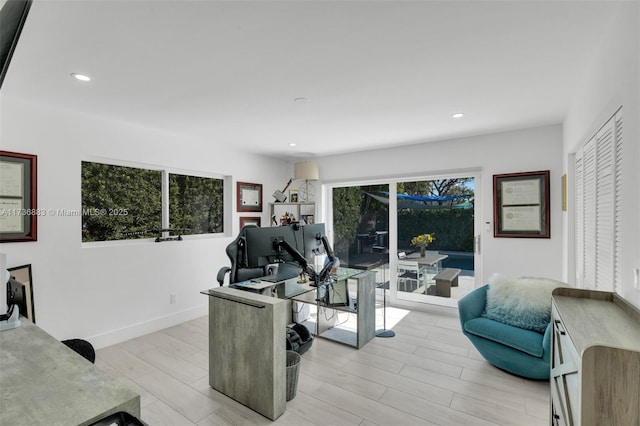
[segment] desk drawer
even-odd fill
[[[554,306],[553,305],[552,310],[553,344],[554,348],[553,353],[554,357],[552,361],[552,368],[565,365],[565,368],[572,368],[569,366],[573,366],[576,372],[580,361],[579,355],[561,319]]]
[[[552,402],[551,425],[569,425],[578,424],[577,416],[579,412],[579,371],[580,359],[576,349],[565,327],[554,306],[552,306],[552,352],[550,382]]]

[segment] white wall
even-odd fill
[[[551,126],[427,143],[412,146],[370,151],[345,155],[318,158],[322,183],[334,183],[405,176],[422,176],[450,172],[454,173],[462,169],[482,169],[481,183],[475,183],[481,195],[475,202],[480,203],[481,223],[491,222],[491,232],[480,231],[482,238],[482,282],[495,272],[518,276],[542,276],[560,280],[562,274],[562,247],[561,192],[560,186],[562,167],[562,129],[560,125]],[[550,170],[551,239],[511,238],[493,238],[493,174],[534,171]]]
[[[239,230],[238,213],[233,213],[230,221],[232,228],[225,237],[187,236],[183,242],[156,243],[149,241],[122,244],[82,245],[81,240],[81,221],[79,217],[39,217],[38,222],[38,242],[4,243],[0,250],[6,253],[8,266],[32,263],[37,324],[57,338],[87,338],[99,347],[178,323],[206,313],[207,299],[200,291],[217,286],[216,273],[220,267],[229,264],[224,249]],[[268,223],[266,203],[272,200],[270,195],[287,180],[290,173],[284,162],[234,151],[232,139],[210,141],[204,150],[202,142],[180,136],[28,103],[4,97],[1,104],[1,146],[3,150],[36,154],[38,158],[38,207],[44,209],[63,209],[76,210],[81,208],[80,175],[81,161],[102,158],[175,168],[183,170],[233,176],[232,194],[235,212],[235,181],[262,183],[264,192],[262,221]],[[170,293],[176,293],[177,304],[170,304]]]
[[[609,23],[605,38],[594,54],[591,66],[586,69],[564,123],[564,139],[563,156],[565,170],[572,170],[568,167],[569,155],[576,152],[579,146],[588,140],[595,132],[615,111],[619,106],[623,107],[624,126],[623,135],[623,168],[624,172],[623,193],[623,255],[622,265],[623,281],[622,296],[640,309],[640,291],[633,289],[633,268],[640,268],[640,173],[638,166],[640,162],[640,68],[639,63],[640,41],[640,2],[616,2],[611,5],[619,8],[613,20]],[[567,223],[565,240],[567,269],[563,272],[570,278],[575,275],[573,269],[573,252],[572,237],[573,217],[570,211],[565,219]]]

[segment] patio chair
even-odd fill
[[[421,285],[425,280],[425,272],[419,265],[417,261],[403,260],[399,258],[397,267],[398,273],[398,291],[407,291],[412,292],[419,289]]]

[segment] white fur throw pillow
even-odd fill
[[[487,301],[484,316],[490,319],[524,329],[532,330],[543,333],[550,321],[551,299],[552,290],[557,287],[567,286],[567,284],[559,281],[535,277],[524,277],[514,278],[499,274],[495,274],[490,277],[487,293]]]

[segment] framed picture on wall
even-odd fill
[[[0,151],[0,241],[5,242],[37,241],[37,217],[47,212],[40,212],[37,208],[37,155]]]
[[[290,202],[294,203],[298,203],[299,201],[299,190],[297,189],[292,189],[289,191],[290,195]]]
[[[35,323],[35,315],[31,266],[32,265],[29,264],[21,266],[6,269],[11,277],[7,283],[7,305],[18,305],[20,315],[28,318],[31,322]]]
[[[237,212],[262,212],[263,208],[262,203],[262,184],[241,182],[237,182]]]
[[[493,180],[494,212],[494,237],[543,238],[550,238],[549,170],[541,171],[494,175]]]
[[[241,217],[239,218],[240,224],[240,229],[247,225],[255,225],[259,227],[261,226],[261,218],[259,217]]]

